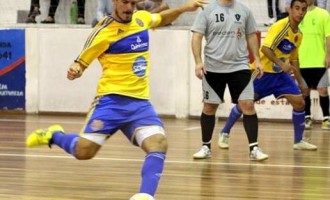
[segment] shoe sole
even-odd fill
[[[303,148],[295,147],[292,149],[296,150],[300,150],[311,151],[315,151],[318,149],[316,148],[311,149]]]
[[[193,156],[194,159],[204,159],[211,158],[211,155],[204,157],[197,157]]]
[[[219,145],[218,143],[218,147],[221,149],[229,149],[229,146]]]
[[[266,158],[258,159],[253,159],[249,158],[250,161],[263,161],[268,159],[270,157],[264,157]]]

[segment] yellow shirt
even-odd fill
[[[157,27],[161,23],[161,18],[159,14],[152,14],[146,11],[138,11],[133,14],[131,23],[119,23],[111,17],[106,17],[95,27],[87,40],[83,50],[75,61],[87,66],[97,57],[103,69],[103,72],[98,82],[97,95],[117,94],[142,99],[149,99],[149,79],[148,79],[150,67],[149,51],[149,38],[148,29]]]
[[[273,24],[269,29],[266,35],[262,45],[269,48],[273,51],[277,58],[282,59],[280,60],[285,61],[288,59],[291,61],[298,61],[298,47],[300,46],[302,39],[302,34],[300,31],[294,32],[291,28],[289,22],[289,18],[285,18]],[[260,59],[261,63],[264,68],[264,72],[273,73],[277,73],[283,70],[278,66],[266,56],[262,53],[260,47]],[[252,63],[250,68],[255,69],[255,63]]]

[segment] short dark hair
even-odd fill
[[[294,2],[298,1],[299,2],[308,4],[307,3],[307,1],[305,0],[292,0],[290,4],[290,8],[292,8],[294,4]]]

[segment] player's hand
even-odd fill
[[[308,89],[307,85],[303,84],[300,84],[298,85],[304,98],[309,95],[309,87]]]
[[[67,77],[69,80],[73,80],[80,77],[83,73],[85,69],[85,67],[84,67],[78,63],[77,62],[73,62],[75,63],[71,64],[67,72]]]
[[[293,68],[295,67],[292,67],[289,59],[286,59],[284,63],[285,64],[281,66],[281,67],[283,71],[288,73],[292,71],[290,70],[295,70]]]
[[[200,78],[198,79],[202,79],[202,78],[206,72],[205,65],[202,63],[198,63],[197,65],[196,63],[195,69],[195,73],[196,77]]]
[[[209,0],[188,0],[185,5],[188,12],[189,11],[194,11],[198,9],[199,7],[203,8],[203,6],[209,3]]]
[[[259,79],[263,76],[264,72],[264,69],[260,62],[256,62],[255,66],[255,70],[256,70],[258,74],[257,77]]]

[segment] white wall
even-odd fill
[[[85,41],[91,30],[90,28],[86,28],[64,27],[60,28],[48,27],[30,28],[29,25],[26,29],[26,69],[27,73],[26,98],[26,108],[27,112],[76,112],[83,113],[87,112],[95,94],[97,81],[100,75],[101,71],[98,61],[94,61],[81,78],[73,81],[66,80],[66,72],[68,67],[73,61],[81,50]],[[187,29],[177,29],[167,27],[150,32],[151,75],[150,79],[151,87],[151,101],[160,115],[171,115],[177,117],[200,116],[202,104],[202,96],[201,81],[194,76],[194,63],[190,45],[191,32]],[[284,102],[280,101],[275,101],[273,97],[268,97],[263,100],[262,104],[257,104],[258,116],[262,118],[291,119],[291,106]],[[226,91],[225,99],[225,103],[221,105],[217,114],[221,117],[227,117],[232,106],[228,91]],[[313,104],[313,108],[316,112],[315,119],[320,119],[321,113],[317,104]]]

